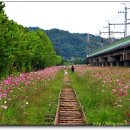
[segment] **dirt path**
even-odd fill
[[[58,125],[86,125],[85,120],[85,116],[82,109],[80,104],[78,100],[75,92],[72,86],[71,81],[68,77],[68,75],[65,75],[64,77],[64,81],[62,89],[59,96],[59,101],[56,115],[55,119],[55,123],[53,124]]]

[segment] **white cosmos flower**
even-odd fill
[[[8,101],[4,101],[4,104],[8,103],[6,102]]]
[[[6,109],[7,109],[7,106],[3,105],[1,105],[1,108]]]
[[[122,105],[117,105],[118,107],[122,107]]]
[[[7,106],[4,106],[4,109],[7,109]]]
[[[26,104],[29,104],[27,101]]]

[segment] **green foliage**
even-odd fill
[[[4,10],[3,9],[5,6],[3,2],[0,2],[0,12]]]
[[[74,58],[72,57],[71,59],[67,59],[63,58],[61,63],[64,65],[68,65],[79,64],[86,64],[86,60],[83,58],[77,58],[79,57]]]
[[[0,2],[0,77],[4,77],[9,75],[15,72],[27,72],[32,70],[36,70],[44,68],[48,66],[54,66],[52,65],[60,64],[61,61],[61,57],[56,55],[56,53],[52,44],[49,38],[43,30],[38,29],[35,31],[30,31],[26,28],[21,25],[18,24],[12,20],[9,20],[3,10],[4,6],[3,2]]]
[[[50,30],[45,30],[45,31],[53,42],[55,49],[57,54],[60,55],[66,59],[71,59],[72,57],[77,58],[85,58],[86,56],[86,46],[90,47],[89,48],[89,52],[93,52],[95,50],[99,48],[101,48],[101,42],[103,41],[105,47],[108,43],[107,39],[104,39],[98,36],[97,36],[90,34],[89,33],[89,37],[90,39],[88,44],[87,39],[87,34],[85,33],[80,34],[78,33],[71,33],[67,31],[56,29],[52,29]],[[31,28],[29,29],[34,29],[34,30],[37,28]]]
[[[86,45],[87,45],[89,49],[89,53],[91,53],[96,50],[100,48],[101,48],[102,42],[104,43],[104,46],[108,45],[108,40],[106,39],[101,38],[101,37],[90,34],[89,33],[89,37],[90,39],[88,44],[87,39],[87,34],[85,33],[80,34],[78,33],[71,33],[67,31],[56,29],[53,29],[49,30],[44,30],[50,38],[54,45],[54,47],[56,51],[57,54],[62,56],[65,59],[69,59],[69,61],[72,57],[75,58],[85,58],[86,56]],[[39,28],[35,27],[29,27],[29,30],[36,30]],[[79,62],[82,63],[82,62],[83,61]]]
[[[91,53],[100,48],[101,48],[102,42],[103,42],[104,47],[108,45],[108,40],[106,39],[101,38],[101,37],[90,34],[89,35],[89,44],[87,41],[87,34],[85,33],[80,34],[78,33],[71,33],[67,31],[56,29],[52,29],[50,30],[44,30],[50,38],[53,43],[54,47],[56,51],[56,54],[61,55],[63,57],[62,64],[82,64],[86,63],[85,59],[87,54],[85,53]],[[29,27],[29,30],[33,30],[35,31],[39,28],[35,27]],[[89,48],[89,52],[86,52],[87,47]],[[73,59],[75,60],[72,60]]]

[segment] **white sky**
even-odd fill
[[[6,8],[5,6],[5,11],[10,20],[11,19],[12,19],[18,23],[28,27],[30,26],[37,27],[37,26],[43,29],[49,29],[56,28],[69,31],[69,32],[76,33],[86,33],[95,34],[95,35],[99,34],[99,30],[103,31],[107,31],[107,28],[103,28],[103,27],[108,25],[107,19],[108,20],[112,23],[119,23],[124,22],[124,14],[120,13],[119,15],[118,11],[122,11],[124,10],[124,6],[123,1],[121,2],[70,2],[38,2],[34,1],[36,2],[5,2]],[[123,31],[124,26],[118,27],[120,26],[116,26],[116,28],[112,28],[113,30],[111,31],[114,31],[114,29],[119,31]],[[128,17],[130,20],[130,10],[128,10]],[[128,3],[127,1],[126,5],[130,8],[130,2]],[[127,34],[130,34],[130,30],[129,33]],[[107,33],[106,35],[103,36],[107,36]],[[127,26],[130,27],[130,25]]]

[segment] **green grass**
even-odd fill
[[[25,125],[33,125],[37,126],[42,125],[54,125],[54,121],[57,108],[59,94],[62,86],[63,72],[61,71],[54,77],[56,78],[51,79],[45,84],[42,82],[40,82],[36,84],[37,88],[39,88],[37,91],[33,90],[29,93],[25,93],[27,94],[25,95],[29,97],[25,100],[19,99],[21,100],[17,100],[17,98],[14,98],[10,101],[8,101],[8,109],[0,111],[0,125],[16,125],[20,126]],[[26,104],[27,103],[29,104]]]
[[[125,122],[126,118],[124,113],[126,108],[122,106],[123,107],[118,107],[115,105],[116,99],[116,97],[112,92],[111,88],[107,88],[106,85],[105,87],[101,80],[97,79],[96,79],[91,75],[91,71],[86,71],[88,72],[83,75],[82,76],[76,73],[73,73],[69,72],[72,83],[75,90],[82,105],[86,116],[87,117],[88,125],[97,125],[106,126],[111,125],[109,126],[118,125],[126,125]]]

